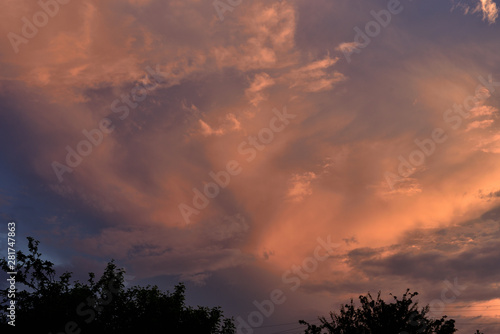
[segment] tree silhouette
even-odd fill
[[[235,334],[235,328],[233,319],[224,318],[220,307],[209,308],[200,306],[193,308],[185,305],[185,286],[181,283],[175,286],[173,293],[161,291],[157,286],[135,287],[125,289],[124,278],[125,271],[117,267],[113,260],[108,263],[102,276],[96,281],[94,273],[90,273],[87,283],[71,282],[71,273],[65,272],[56,279],[54,265],[51,261],[42,260],[38,247],[39,242],[28,236],[28,246],[29,252],[26,256],[21,250],[17,252],[16,282],[18,290],[22,284],[23,288],[15,292],[16,321],[15,326],[17,330],[27,333],[75,333],[184,333],[217,334]],[[0,314],[0,329],[12,329],[6,308],[9,301],[8,288],[0,291],[2,310]],[[9,269],[7,259],[0,259],[0,267],[7,272],[13,272]]]
[[[419,309],[418,302],[414,302],[412,298],[419,294],[416,292],[411,293],[409,288],[404,294],[401,300],[394,296],[394,302],[388,303],[381,299],[379,291],[377,298],[373,299],[369,292],[366,296],[359,296],[361,306],[356,308],[352,298],[350,304],[346,304],[341,307],[339,314],[330,311],[330,321],[323,317],[319,317],[321,324],[316,326],[300,319],[299,323],[308,326],[304,334],[384,334],[388,333],[395,334],[415,334],[419,333],[428,334],[450,334],[456,332],[454,319],[446,320],[446,315],[437,320],[428,318],[429,307],[428,305]]]

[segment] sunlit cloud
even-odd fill
[[[291,82],[290,88],[298,88],[306,92],[318,92],[332,89],[334,85],[346,79],[345,76],[337,71],[328,71],[328,69],[334,65],[338,60],[338,58],[333,58],[327,57],[327,58],[313,62],[296,70],[293,70],[287,77]]]
[[[480,0],[480,4],[483,15],[483,20],[487,21],[491,24],[495,23],[497,18],[498,18],[498,9],[496,3],[492,0]]]
[[[473,0],[471,1],[461,1],[455,2],[454,8],[455,7],[461,8],[466,15],[470,13],[473,14],[477,13],[481,13],[483,17],[483,21],[485,21],[489,24],[494,24],[498,16],[498,8],[494,0]]]
[[[311,182],[317,178],[316,174],[312,172],[308,172],[303,174],[294,174],[290,180],[290,187],[287,193],[287,197],[292,200],[298,202],[304,199],[304,197],[312,194]]]
[[[275,81],[266,73],[256,75],[251,83],[250,87],[245,91],[246,96],[248,97],[252,105],[257,106],[261,102],[267,99],[263,92],[266,88],[274,85]]]

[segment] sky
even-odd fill
[[[490,0],[292,0],[288,1],[240,0],[201,1],[197,0],[46,1],[4,0],[0,18],[0,215],[5,227],[0,233],[2,251],[6,254],[7,222],[16,221],[18,249],[26,248],[27,235],[40,241],[41,251],[62,271],[69,270],[83,280],[89,271],[102,272],[110,258],[126,269],[129,284],[156,284],[170,291],[177,282],[186,282],[189,303],[222,307],[226,316],[234,316],[240,333],[300,333],[299,318],[311,321],[368,292],[388,300],[391,293],[400,297],[408,288],[417,292],[420,305],[430,304],[435,318],[445,314],[456,320],[461,333],[500,333],[500,117],[500,33],[497,2]]]

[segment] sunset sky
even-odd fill
[[[51,1],[4,0],[0,18],[0,213],[6,227],[0,229],[1,254],[6,256],[7,221],[16,221],[18,249],[26,249],[25,236],[39,239],[42,252],[62,270],[73,271],[76,278],[84,279],[89,271],[100,273],[111,258],[127,270],[130,285],[156,284],[170,291],[179,280],[187,283],[188,303],[222,307],[226,315],[257,324],[258,304],[281,289],[281,302],[252,331],[256,333],[300,333],[299,318],[311,321],[362,294],[381,291],[384,299],[402,295],[407,288],[418,292],[420,304],[431,303],[431,311],[454,318],[461,333],[472,333],[478,328],[489,334],[500,333],[500,26],[496,0],[220,0],[121,0]]]

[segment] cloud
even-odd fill
[[[346,42],[339,44],[339,46],[335,49],[344,53],[351,53],[356,49],[357,49],[359,44],[355,42]]]
[[[248,255],[244,254],[236,247],[237,241],[245,238],[249,228],[248,224],[243,216],[237,214],[208,221],[189,231],[180,232],[172,229],[144,224],[127,228],[114,227],[103,229],[99,235],[91,236],[77,241],[75,246],[89,254],[98,255],[100,251],[108,254],[120,262],[127,261],[131,270],[142,271],[141,277],[160,275],[178,275],[183,278],[202,284],[202,281],[209,277],[211,272],[226,268],[235,267],[252,260]],[[110,241],[106,245],[101,244],[105,237]],[[138,268],[146,269],[146,273]],[[144,265],[147,258],[148,264]]]
[[[418,229],[406,232],[406,236],[397,244],[378,249],[370,248],[360,248],[349,252],[347,256],[351,265],[370,276],[387,275],[401,276],[413,279],[420,279],[437,281],[445,277],[460,277],[461,281],[480,286],[482,282],[487,282],[500,278],[500,271],[494,264],[500,257],[500,251],[494,246],[500,241],[500,232],[498,220],[484,218],[465,222],[445,228]],[[498,207],[489,213],[498,212]],[[491,297],[499,296],[496,291]],[[468,298],[474,298],[470,294]]]
[[[329,90],[333,88],[335,84],[345,80],[345,76],[337,71],[333,71],[329,72],[328,69],[334,65],[338,60],[338,58],[330,58],[328,55],[325,59],[319,60],[292,71],[285,78],[291,82],[290,88],[295,88],[307,92],[317,92]]]
[[[269,87],[274,85],[275,81],[266,73],[262,73],[260,74],[256,74],[249,88],[244,92],[250,101],[251,105],[257,106],[261,102],[267,99],[267,98],[262,91]]]
[[[480,197],[483,198],[493,198],[500,197],[500,190],[498,191],[494,191],[487,193],[489,194],[484,194],[483,191],[480,191]]]
[[[466,130],[467,131],[473,130],[476,129],[484,129],[490,127],[494,122],[494,120],[483,120],[481,121],[474,121],[468,124]]]
[[[241,16],[241,21],[236,28],[241,30],[240,42],[225,46],[214,46],[213,51],[218,67],[229,67],[234,66],[241,70],[264,69],[279,67],[285,67],[296,60],[290,58],[290,52],[293,57],[294,37],[296,22],[296,13],[292,3],[280,2],[270,4],[259,2],[254,2],[251,7],[246,9],[245,15]]]
[[[299,202],[303,200],[307,196],[312,194],[311,182],[317,178],[317,175],[313,172],[305,172],[307,173],[293,175],[289,182],[290,184],[287,194],[287,198],[288,198],[295,202]]]
[[[461,307],[458,327],[462,327],[460,320],[465,321],[462,317],[472,317],[477,315],[477,309],[470,306],[472,302],[486,305],[498,299],[500,294],[495,283],[500,278],[500,270],[496,264],[500,259],[500,252],[496,246],[500,240],[500,233],[498,215],[500,208],[496,207],[478,218],[458,223],[451,226],[434,228],[416,228],[407,230],[397,243],[382,247],[356,246],[330,259],[329,269],[321,273],[323,277],[335,277],[335,279],[315,280],[306,282],[306,288],[312,292],[327,291],[334,295],[345,294],[350,295],[380,290],[386,294],[391,292],[396,294],[410,286],[418,291],[424,304],[434,299],[442,299],[445,279],[451,282],[456,281],[463,289],[452,305],[454,308],[446,309],[447,314],[453,316],[457,313],[455,307]],[[483,312],[484,320],[490,319],[495,316],[495,312],[487,313]],[[351,277],[358,277],[354,282]]]
[[[209,136],[213,135],[217,136],[221,136],[231,131],[236,131],[241,129],[241,124],[238,120],[234,114],[230,113],[225,116],[222,124],[216,129],[214,129],[200,118],[199,122],[201,130],[203,136]]]
[[[379,188],[381,196],[402,195],[411,196],[422,192],[422,186],[416,178],[408,177],[402,177],[398,175],[391,173],[393,174],[386,174],[385,177],[386,178]]]
[[[226,132],[221,128],[215,130],[210,126],[202,120],[199,120],[200,125],[202,133],[204,136],[217,135],[222,135]]]
[[[462,9],[466,15],[470,13],[472,14],[479,13],[479,12],[483,14],[483,20],[491,24],[495,23],[498,16],[498,8],[496,4],[493,0],[471,0],[475,3],[473,5],[463,1],[460,1],[455,4],[453,8],[458,7]]]
[[[484,137],[477,138],[476,143],[475,149],[482,152],[488,153],[492,153],[496,154],[500,153],[500,134],[498,134],[492,133],[494,134],[482,136]]]
[[[498,18],[498,9],[496,3],[492,0],[480,0],[480,4],[481,10],[483,13],[483,20],[488,21],[489,25],[495,23],[497,18]]]
[[[473,117],[486,116],[493,116],[498,113],[499,109],[491,106],[483,105],[479,105],[481,106],[477,106],[470,110]]]

